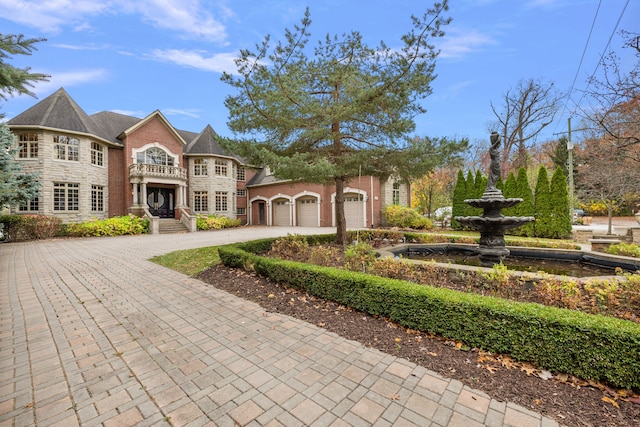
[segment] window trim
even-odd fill
[[[91,212],[105,212],[105,187],[100,185],[96,185],[92,184],[91,187]]]
[[[55,182],[53,184],[53,212],[75,212],[79,211],[79,183]]]
[[[91,164],[97,166],[104,166],[104,146],[96,142],[91,142],[91,149],[90,147],[91,155]]]
[[[79,162],[80,156],[80,140],[74,136],[66,135],[54,135],[53,140],[53,155],[54,160],[69,161]]]

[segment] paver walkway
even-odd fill
[[[246,228],[236,230],[170,235],[58,240],[0,244],[0,426],[127,426],[131,425],[220,426],[481,426],[558,426],[551,420],[511,403],[497,401],[484,394],[404,360],[368,348],[300,320],[267,312],[253,304],[148,261],[150,257],[179,249],[207,246],[276,235],[328,232],[320,229]]]

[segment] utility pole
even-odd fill
[[[567,141],[568,163],[568,168],[569,200],[569,207],[571,218],[573,218],[574,212],[574,188],[573,165],[573,143],[571,137],[571,116],[568,119],[568,136]]]

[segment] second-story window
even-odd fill
[[[227,176],[227,162],[224,160],[216,160],[215,163],[215,175],[218,176]]]
[[[137,153],[137,163],[149,164],[153,165],[157,165],[174,166],[174,158],[168,155],[165,151],[160,148],[156,147],[152,147],[142,152]]]
[[[103,166],[104,156],[103,146],[95,142],[91,142],[91,164],[97,165],[99,166]]]
[[[246,179],[245,168],[242,166],[238,166],[237,171],[237,178],[235,178],[239,181],[245,181]]]
[[[54,138],[54,159],[72,161],[79,161],[79,141],[77,138],[65,135],[55,135]]]
[[[204,176],[208,175],[207,166],[207,160],[205,159],[195,159],[194,162],[194,175],[197,176]]]
[[[19,133],[18,148],[18,158],[38,158],[38,134],[32,133]]]

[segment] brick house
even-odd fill
[[[142,119],[106,111],[88,116],[62,88],[7,122],[16,138],[19,149],[18,158],[25,171],[38,173],[40,177],[40,191],[38,197],[24,205],[11,207],[12,213],[34,213],[57,216],[64,222],[78,222],[134,213],[151,217],[178,219],[195,232],[195,214],[214,214],[240,219],[244,224],[300,226],[335,226],[334,206],[335,192],[334,186],[291,182],[276,179],[267,168],[253,167],[238,156],[226,152],[216,143],[214,130],[208,125],[199,133],[175,129],[159,110]],[[378,178],[367,176],[353,179],[345,187],[345,211],[348,227],[371,227],[382,223],[384,206],[392,203],[410,205],[409,186],[392,180],[381,182]]]

